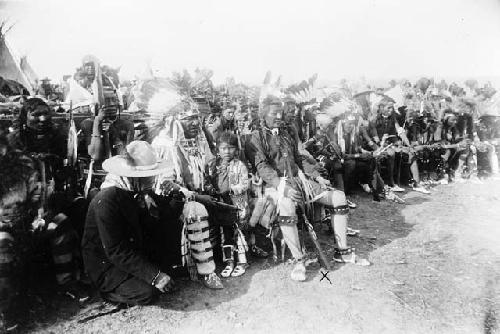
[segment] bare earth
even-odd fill
[[[353,198],[358,204],[358,209],[351,211],[351,227],[361,230],[360,236],[348,238],[359,255],[372,261],[372,266],[336,265],[328,275],[333,284],[322,278],[318,263],[312,262],[308,267],[308,280],[300,284],[289,279],[290,264],[275,265],[269,260],[254,261],[244,277],[225,280],[226,289],[221,291],[209,291],[195,282],[179,281],[180,291],[164,296],[153,306],[129,308],[82,323],[77,322],[99,305],[97,300],[80,307],[74,302],[58,299],[47,302],[39,298],[40,305],[33,305],[35,311],[19,329],[47,333],[306,333],[500,333],[500,203],[500,180],[488,180],[481,184],[451,184],[434,188],[430,196],[408,191],[406,205],[384,202],[376,203],[363,193]],[[332,256],[331,238],[326,229],[318,227],[318,234],[329,258]],[[310,257],[314,258],[313,247],[307,243]]]

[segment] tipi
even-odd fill
[[[12,80],[24,86],[30,94],[33,94],[36,88],[36,84],[37,76],[25,58],[20,58],[10,46],[7,40],[7,36],[6,35],[9,29],[5,29],[5,22],[0,22],[0,76],[5,80]]]

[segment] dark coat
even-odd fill
[[[151,263],[146,254],[144,235],[148,215],[145,210],[141,210],[132,193],[115,187],[102,189],[91,202],[88,210],[82,243],[82,250],[85,267],[92,281],[104,292],[112,291],[130,275],[138,278],[150,284],[160,269],[157,265]]]
[[[370,124],[371,132],[372,137],[378,136],[381,139],[384,134],[396,136],[397,135],[396,122],[397,124],[396,114],[394,113],[386,118],[380,115]],[[392,137],[386,142],[391,143],[397,140],[397,137]]]
[[[300,168],[307,176],[314,178],[320,175],[316,161],[311,161],[304,156],[300,155],[298,148],[297,137],[293,129],[286,128],[281,130],[280,135],[273,135],[271,131],[267,129],[257,130],[253,131],[248,151],[248,157],[255,168],[267,186],[278,187],[281,177],[285,176],[290,177],[296,177]]]
[[[57,155],[60,158],[65,158],[67,149],[67,131],[55,125],[53,125],[47,132],[47,134],[42,138],[34,131],[28,128],[23,133],[19,130],[17,130],[8,135],[8,140],[11,147],[26,153],[49,153]]]
[[[253,131],[250,144],[249,155],[250,160],[261,177],[266,184],[277,188],[280,182],[280,177],[284,176],[293,177],[297,176],[299,168],[302,168],[302,160],[300,157],[297,144],[294,137],[286,130],[282,130],[279,135],[272,135],[270,130],[264,129],[260,131],[258,130]]]

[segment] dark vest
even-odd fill
[[[397,133],[395,123],[396,122],[394,116],[390,116],[386,118],[381,116],[377,117],[375,126],[376,128],[377,134],[380,138],[385,134],[392,135],[396,135]]]
[[[473,135],[474,129],[472,116],[468,114],[462,114],[457,117],[457,122],[456,127],[458,131],[458,135],[462,137],[463,139],[470,138],[468,139],[473,139]]]

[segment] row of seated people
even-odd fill
[[[394,109],[394,102],[389,99],[383,99],[378,105],[378,112],[371,121],[364,120],[359,114],[351,114],[339,119],[333,119],[326,114],[316,115],[317,131],[305,144],[306,149],[324,166],[326,174],[330,176],[336,186],[349,194],[352,186],[359,183],[365,191],[373,193],[374,200],[378,200],[385,195],[397,201],[402,201],[394,192],[403,192],[402,184],[408,184],[416,191],[429,194],[428,186],[436,183],[445,184],[453,180],[461,183],[466,179],[477,179],[478,173],[498,175],[498,158],[495,147],[499,136],[497,128],[488,116],[484,117],[477,123],[472,120],[472,105],[465,102],[459,106],[460,110],[446,109],[441,119],[437,119],[431,115],[423,115],[413,110],[405,108]]]
[[[259,256],[266,255],[256,245],[252,226],[277,223],[296,262],[291,274],[292,280],[305,281],[304,251],[299,241],[297,207],[305,214],[306,193],[312,198],[322,194],[317,201],[331,208],[331,223],[336,232],[337,260],[342,262],[350,256],[346,235],[348,210],[343,193],[333,189],[312,164],[308,172],[298,151],[298,144],[282,124],[280,102],[264,107],[263,122],[270,125],[251,132],[249,158],[245,163],[238,160],[240,143],[237,136],[228,132],[217,138],[219,156],[212,154],[195,107],[170,108],[176,113],[163,117],[162,131],[152,140],[152,146],[143,141],[132,141],[124,146],[123,153],[104,160],[102,167],[107,173],[99,191],[88,198],[71,188],[71,183],[62,175],[69,163],[56,151],[70,140],[60,137],[50,122],[50,112],[39,104],[26,110],[24,126],[2,140],[2,171],[12,176],[2,189],[2,237],[10,241],[2,251],[6,254],[19,251],[15,246],[35,237],[34,231],[43,232],[48,243],[58,282],[64,286],[87,275],[106,300],[118,302],[141,303],[151,300],[155,292],[168,290],[172,281],[167,273],[177,264],[189,268],[189,274],[209,288],[220,289],[224,285],[215,271],[213,234],[221,233],[222,256],[225,263],[221,276],[239,276],[245,272],[247,250]],[[258,206],[247,198],[250,167],[261,183]],[[22,271],[6,270],[4,293],[9,294],[8,282],[16,282]],[[29,256],[38,251],[25,248],[21,257],[24,267],[29,267]],[[161,169],[166,160],[169,168]],[[9,196],[17,188],[16,196]],[[162,157],[168,159],[157,162]],[[249,208],[259,206],[259,210]]]
[[[286,114],[283,101],[268,97],[261,107],[258,124],[245,117],[235,117],[245,124],[211,134],[205,127],[196,108],[190,102],[168,108],[149,144],[133,140],[133,128],[125,122],[107,122],[105,110],[86,125],[88,153],[95,162],[114,154],[101,164],[107,173],[99,190],[83,197],[81,189],[74,189],[63,171],[69,166],[64,160],[68,139],[55,130],[50,121],[50,111],[37,100],[24,110],[23,126],[2,143],[2,158],[9,167],[1,169],[9,175],[2,191],[2,240],[25,240],[32,237],[31,230],[42,230],[46,233],[58,283],[65,287],[86,274],[107,300],[132,304],[149,302],[158,291],[165,292],[173,287],[172,268],[186,266],[191,277],[199,280],[209,288],[219,289],[224,286],[215,271],[214,255],[220,244],[224,267],[220,275],[237,277],[245,273],[248,252],[258,256],[267,256],[256,244],[256,225],[271,229],[278,226],[296,263],[291,273],[291,279],[305,281],[304,250],[301,245],[297,226],[303,213],[316,222],[329,216],[335,248],[334,261],[355,262],[355,256],[347,244],[347,212],[356,205],[346,199],[344,192],[351,192],[354,185],[359,183],[379,201],[382,196],[398,199],[394,192],[400,190],[395,164],[398,149],[406,157],[415,190],[428,192],[420,180],[420,173],[434,173],[437,179],[458,169],[460,178],[475,173],[475,156],[482,151],[488,155],[489,170],[496,172],[494,144],[478,141],[472,123],[465,127],[470,138],[463,139],[458,119],[467,113],[447,112],[440,121],[426,123],[416,117],[406,125],[390,101],[381,101],[376,118],[369,122],[354,114],[337,119],[318,113],[315,117],[315,125],[309,140],[301,140],[301,130],[294,118]],[[420,153],[430,151],[436,160],[431,163]],[[12,280],[14,271],[8,271],[6,281]],[[16,196],[9,196],[12,189],[18,189]],[[38,153],[30,159],[26,153]],[[49,164],[38,164],[41,159]],[[405,119],[411,119],[409,110]]]

